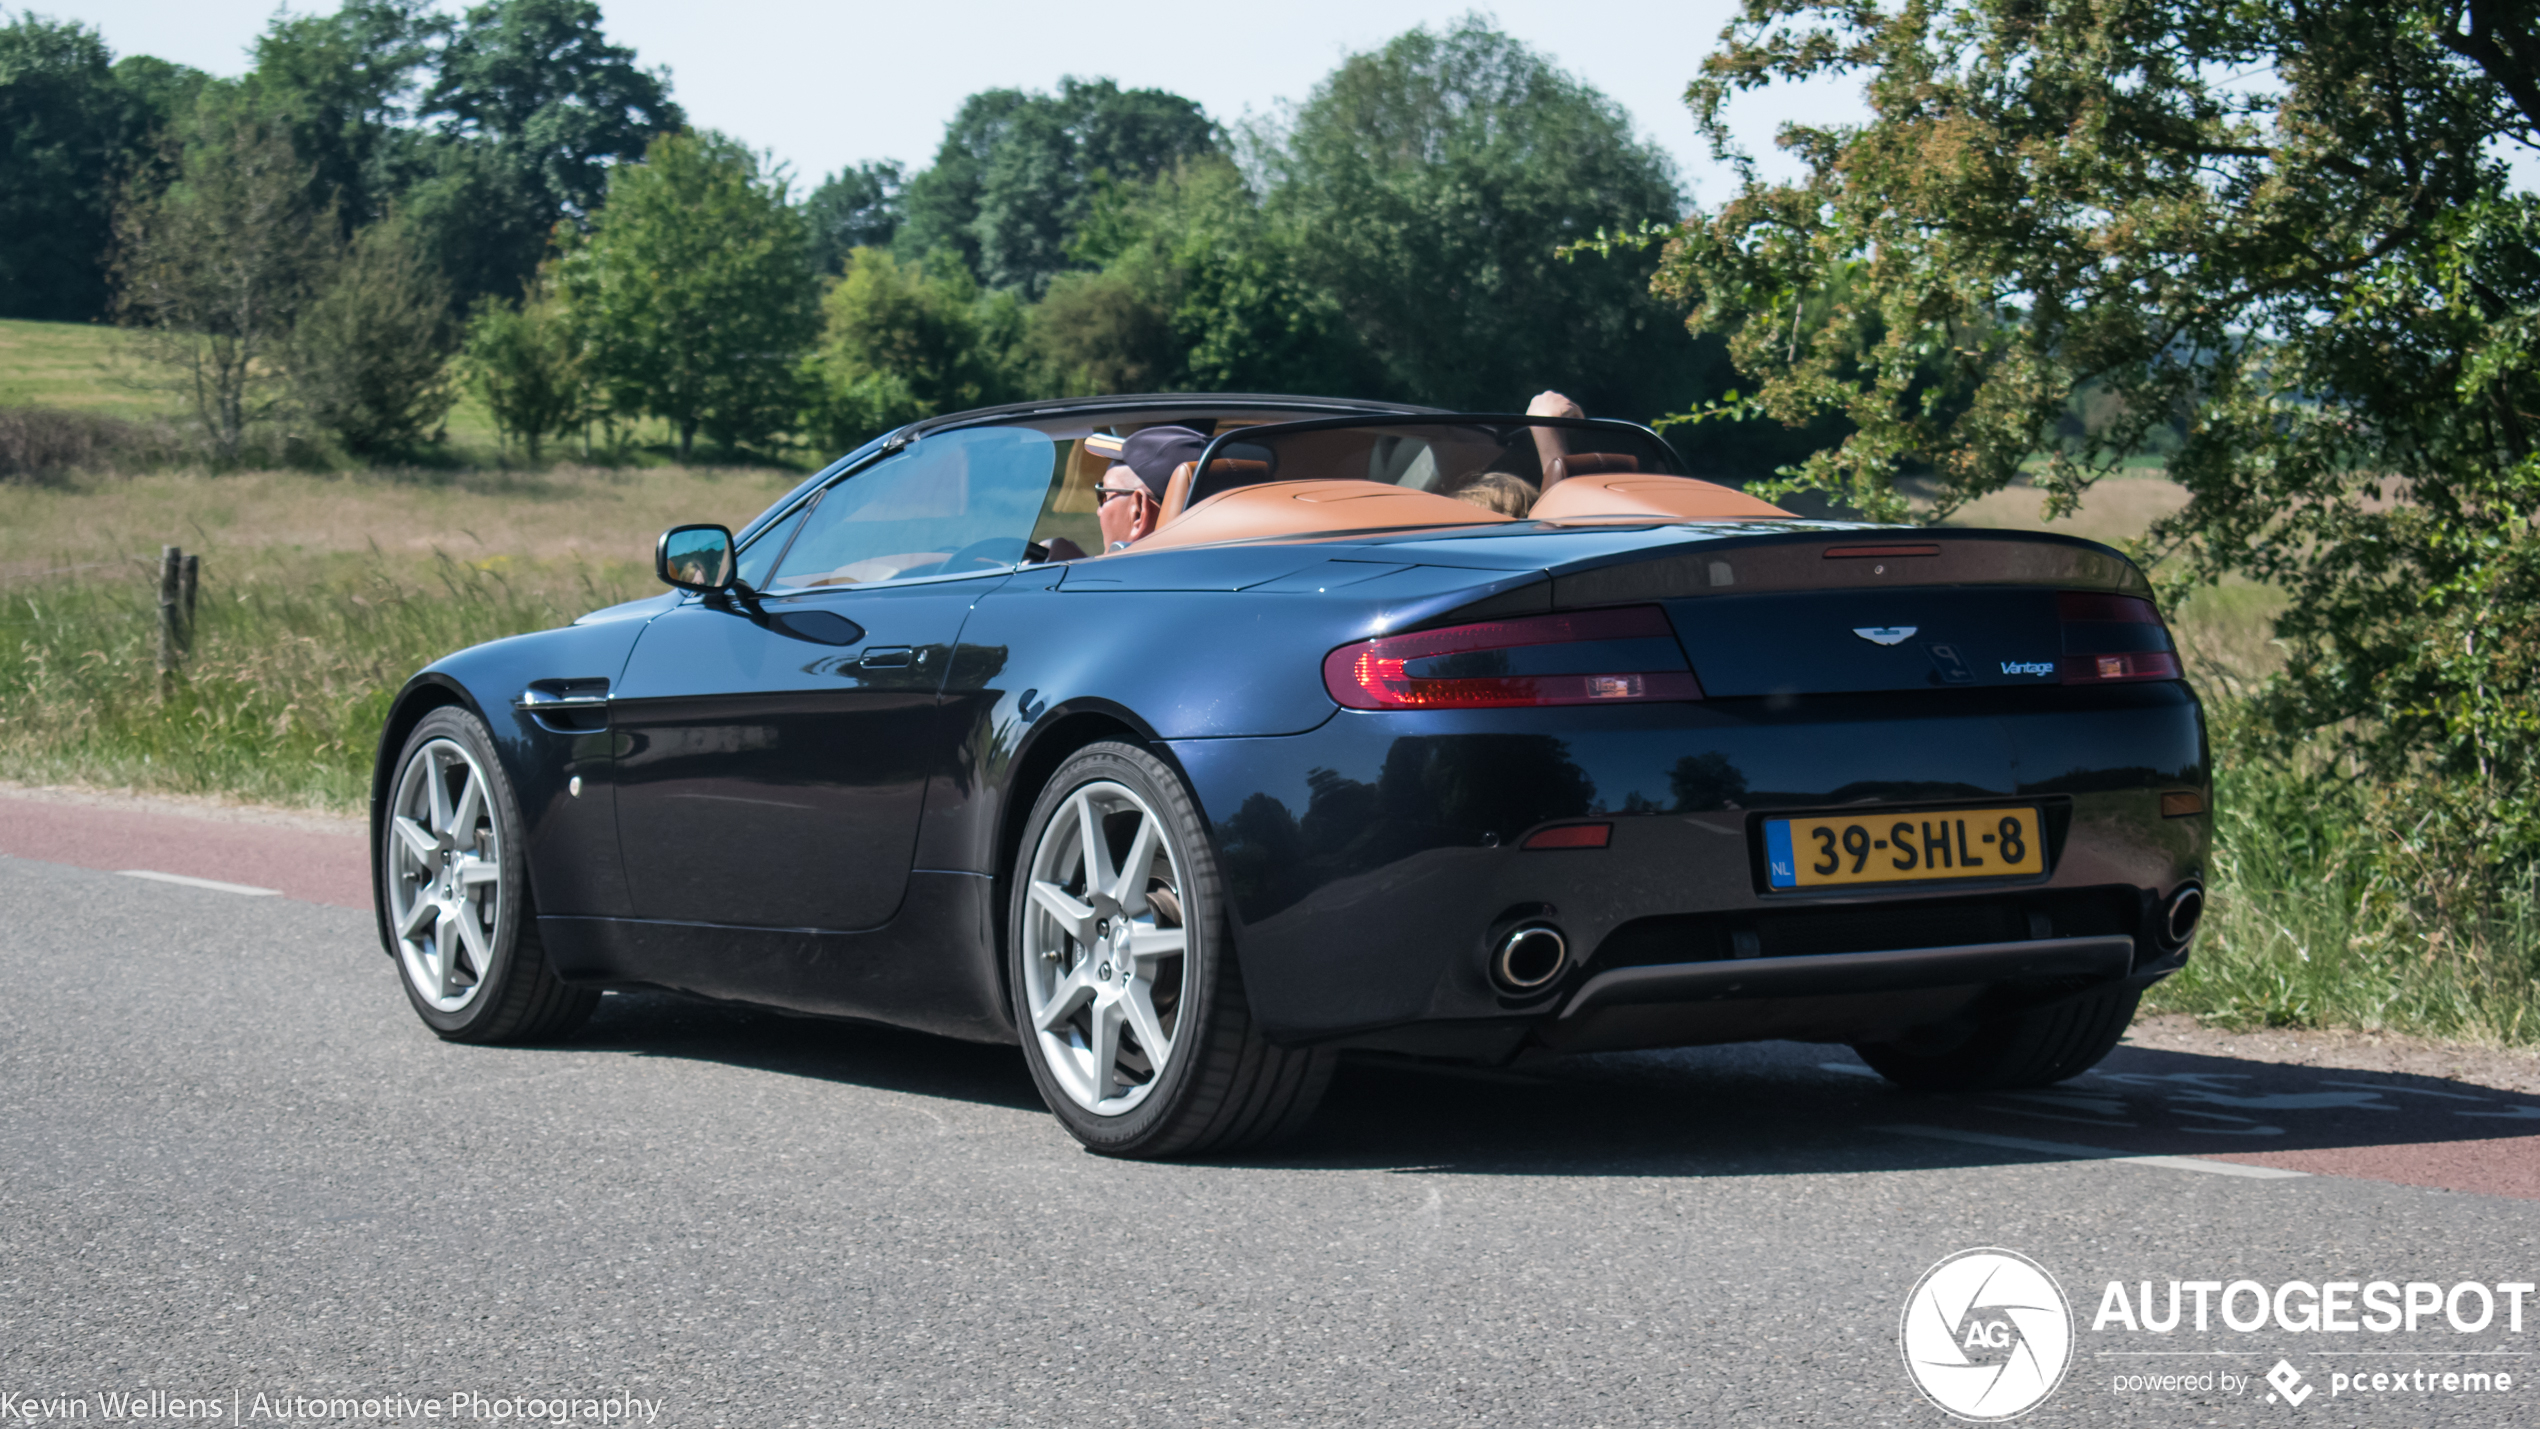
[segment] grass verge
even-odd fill
[[[388,698],[416,668],[468,644],[562,624],[590,609],[654,592],[650,542],[662,527],[689,519],[739,525],[794,481],[790,472],[698,470],[565,471],[534,478],[484,477],[429,483],[268,472],[226,477],[163,475],[53,488],[0,487],[0,778],[212,795],[335,812],[358,811]],[[163,698],[155,672],[157,551],[174,543],[204,557],[196,638],[183,675]]]

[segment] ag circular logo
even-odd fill
[[[2041,1265],[2013,1251],[1979,1247],[1952,1254],[1926,1271],[1907,1299],[1901,1326],[1901,1348],[1907,1371],[1920,1391],[1937,1407],[1956,1418],[1980,1422],[2014,1419],[2041,1404],[2060,1384],[2070,1365],[2073,1337],[2069,1307],[2056,1281]]]

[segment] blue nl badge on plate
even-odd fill
[[[1788,820],[1770,820],[1764,824],[1768,869],[1768,881],[1771,887],[1784,888],[1796,886],[1796,875],[1792,851],[1790,825]]]

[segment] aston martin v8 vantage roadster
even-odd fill
[[[2202,905],[2210,788],[2203,718],[2142,573],[2112,549],[2050,534],[1809,521],[1686,472],[1663,440],[1633,424],[1270,397],[1099,398],[982,410],[909,426],[836,461],[745,527],[674,527],[656,552],[664,593],[447,656],[403,687],[383,728],[371,810],[379,932],[416,1012],[443,1038],[486,1043],[562,1036],[611,988],[645,987],[1019,1046],[1049,1107],[1083,1144],[1119,1156],[1219,1153],[1276,1138],[1308,1117],[1339,1054],[1353,1049],[1488,1064],[1559,1053],[1784,1038],[1842,1042],[1906,1088],[2035,1086],[2076,1075],[2111,1050],[2147,986],[2184,964]],[[1107,526],[1114,499],[1147,513],[1125,540]]]

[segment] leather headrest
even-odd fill
[[[1627,473],[1640,471],[1638,459],[1630,454],[1586,452],[1566,454],[1552,458],[1546,470],[1545,487],[1572,477],[1608,473]]]

